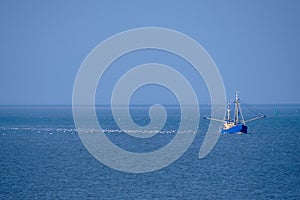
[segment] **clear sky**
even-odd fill
[[[248,103],[300,103],[299,81],[300,73],[300,1],[287,0],[273,1],[269,0],[245,1],[236,0],[222,1],[207,0],[203,1],[170,1],[166,0],[136,1],[118,1],[112,0],[98,1],[24,1],[4,0],[0,4],[0,104],[71,104],[73,85],[77,71],[84,59],[92,49],[102,41],[112,35],[129,29],[149,26],[170,28],[181,32],[193,38],[204,47],[213,59],[221,72],[225,85],[228,97],[232,97],[235,90],[240,91],[240,97],[246,99]],[[104,103],[108,101],[108,96],[101,98],[101,94],[106,92],[110,89],[115,77],[109,77],[124,72],[115,66],[106,76],[107,84],[99,94],[99,103]],[[159,62],[162,56],[158,56],[156,52],[150,52],[151,57],[142,51],[140,56],[136,55],[140,62]],[[144,87],[145,94],[144,99],[157,98],[157,88],[148,89]],[[198,83],[192,72],[182,66],[181,70],[185,71],[187,78],[196,84]],[[168,97],[162,95],[163,101],[169,102]],[[173,60],[170,65],[182,62]],[[207,103],[204,96],[201,103]]]

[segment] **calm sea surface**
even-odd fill
[[[71,107],[0,107],[0,199],[148,199],[300,199],[300,105],[266,105],[257,107],[259,112],[267,115],[267,118],[248,123],[249,134],[241,135],[222,135],[212,152],[204,159],[200,160],[198,156],[199,149],[203,141],[209,122],[202,119],[205,114],[209,115],[209,109],[201,109],[201,118],[199,131],[194,141],[190,147],[179,159],[169,166],[158,171],[141,174],[133,174],[116,171],[102,164],[89,154],[83,145],[75,129]],[[167,124],[161,133],[150,139],[137,139],[119,132],[109,110],[105,109],[98,110],[99,119],[103,128],[107,130],[107,135],[112,142],[121,147],[130,151],[141,152],[152,151],[161,147],[171,141],[179,125],[180,115],[177,108],[169,108]],[[132,115],[137,124],[144,125],[150,122],[146,110],[140,108],[132,110]]]

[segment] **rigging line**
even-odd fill
[[[261,116],[264,115],[254,109],[253,106],[252,106],[249,104],[244,103],[242,104],[244,108],[245,107],[250,111],[256,115],[259,115]]]
[[[248,104],[243,104],[246,108],[256,115],[256,117],[251,118],[245,121],[245,123],[248,122],[256,120],[263,118],[267,117],[266,116],[257,111],[252,108],[253,107]]]
[[[241,105],[239,103],[239,108],[240,114],[242,118],[242,124],[246,124],[245,123],[244,117],[242,112]]]

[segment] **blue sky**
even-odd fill
[[[299,57],[300,47],[300,1],[232,1],[216,1],[212,0],[200,1],[93,1],[11,1],[5,0],[0,2],[0,22],[1,26],[0,37],[0,104],[71,104],[73,85],[77,71],[84,59],[92,49],[102,41],[114,34],[133,28],[144,27],[162,27],[177,30],[191,37],[203,46],[214,60],[220,71],[224,81],[228,97],[232,97],[235,90],[240,91],[240,96],[248,103],[300,103],[299,83],[300,61]],[[115,80],[124,70],[115,66],[107,73],[105,81],[97,94],[97,103],[105,103],[109,101],[109,92],[114,82],[109,80]],[[136,93],[137,102],[148,103],[148,101],[174,102],[167,91],[165,95],[156,95],[159,88],[153,86]],[[179,68],[193,84],[196,90],[204,90],[199,96],[201,103],[206,103],[208,98],[200,78],[193,75],[193,71],[183,64]],[[170,65],[182,62],[174,60],[168,55],[159,56],[154,52],[142,52],[134,56],[139,63],[148,62],[157,62],[165,56]],[[127,66],[132,62],[128,61]]]

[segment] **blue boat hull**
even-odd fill
[[[223,129],[221,130],[221,134],[227,134],[242,133],[247,133],[247,126],[240,124],[238,125],[236,125],[228,129]]]

